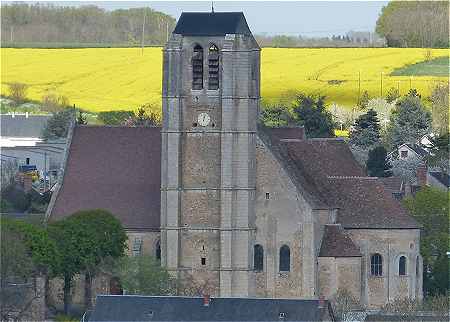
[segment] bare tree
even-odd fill
[[[23,83],[19,83],[15,82],[16,83],[12,83],[8,84],[10,96],[13,101],[18,105],[22,103],[26,100],[26,92],[27,94],[28,85]]]
[[[1,165],[1,187],[5,187],[15,182],[16,174],[17,174],[19,165],[16,159],[12,159],[8,160],[2,160]]]
[[[338,321],[344,321],[346,314],[352,311],[361,310],[362,306],[360,302],[353,296],[351,292],[344,288],[339,288],[335,294],[330,301],[333,307],[333,310]]]

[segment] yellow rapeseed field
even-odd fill
[[[29,84],[28,97],[39,101],[47,93],[66,96],[70,103],[91,111],[100,111],[124,109],[135,109],[146,102],[160,106],[162,67],[162,48],[145,48],[143,54],[139,48],[44,49],[23,49],[1,48],[1,94],[8,95],[8,83],[19,82]],[[398,87],[403,95],[411,86],[418,89],[425,96],[430,93],[430,89],[435,82],[448,80],[448,78],[423,76],[419,77],[389,76],[393,69],[425,60],[425,49],[373,48],[348,48],[286,49],[264,48],[262,52],[262,97],[267,103],[290,99],[295,91],[314,93],[320,93],[328,97],[327,102],[351,107],[356,103],[360,84],[361,92],[367,90],[372,97],[380,95],[382,85],[384,95],[390,87]],[[438,49],[432,51],[433,57],[448,55],[448,50]]]

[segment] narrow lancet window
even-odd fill
[[[260,245],[258,244],[254,246],[254,270],[259,272],[263,271],[264,253],[263,247]]]
[[[195,45],[192,60],[193,79],[192,82],[192,89],[196,90],[200,90],[203,89],[203,49],[200,45]]]
[[[208,87],[209,90],[217,90],[219,87],[219,51],[217,46],[213,44],[211,44],[209,48],[208,61],[208,68],[209,72]]]
[[[287,245],[283,245],[280,249],[279,260],[279,271],[282,272],[289,272],[290,270],[290,249]]]

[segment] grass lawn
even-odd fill
[[[390,74],[393,76],[438,76],[449,77],[449,56],[446,57],[439,57],[428,61],[420,62],[402,67],[401,68],[397,68]]]

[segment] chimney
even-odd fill
[[[321,295],[320,297],[319,295],[318,308],[321,309],[325,308],[325,299],[323,295]]]
[[[29,114],[27,111],[25,114],[26,118],[28,118]]]
[[[204,294],[203,297],[203,306],[205,307],[209,307],[210,303],[210,295],[208,294]]]
[[[427,181],[427,169],[426,165],[422,164],[416,169],[417,185],[423,187],[426,185]]]

